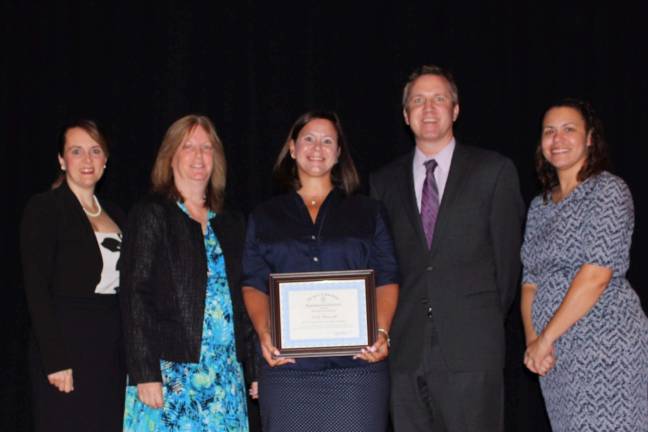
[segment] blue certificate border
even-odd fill
[[[374,270],[370,269],[353,270],[285,273],[270,273],[269,278],[270,329],[273,344],[281,351],[276,357],[283,358],[291,358],[345,356],[351,356],[360,353],[363,348],[374,343],[377,339],[376,294]],[[362,341],[369,340],[366,344],[326,346],[333,343],[329,340],[324,341],[324,345],[309,347],[304,344],[312,345],[317,341],[300,338],[298,346],[304,346],[300,348],[289,348],[285,346],[282,337],[282,328],[286,319],[290,319],[288,310],[284,302],[283,313],[281,304],[283,300],[282,285],[290,288],[291,284],[303,282],[304,284],[298,287],[312,291],[321,290],[322,286],[317,284],[322,281],[341,282],[363,281],[362,285],[357,286],[353,285],[349,289],[364,289],[364,293],[360,293],[359,303],[366,305],[358,311],[358,320],[365,318],[364,322],[359,322],[359,331],[363,334]],[[357,339],[355,336],[344,341],[348,343],[353,343],[348,340]],[[315,338],[320,338],[321,334],[313,334]],[[331,336],[340,339],[335,334]],[[349,318],[347,313],[344,318]]]
[[[368,343],[366,332],[361,331],[367,326],[367,306],[365,292],[365,285],[364,280],[356,279],[350,279],[345,281],[333,280],[324,280],[315,282],[285,282],[280,285],[280,313],[283,318],[282,321],[281,332],[282,348],[295,349],[303,348],[348,346],[367,345]],[[357,318],[358,320],[357,325],[360,330],[360,336],[351,338],[336,338],[297,340],[292,339],[290,333],[290,314],[287,313],[289,306],[289,296],[291,292],[300,292],[307,291],[311,292],[326,291],[334,292],[337,291],[347,291],[352,290],[356,291],[358,302]]]

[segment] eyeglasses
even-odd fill
[[[429,99],[433,104],[438,105],[446,105],[451,103],[451,99],[448,95],[440,94],[436,94],[428,97],[421,95],[417,95],[413,96],[408,99],[407,104],[410,107],[417,107],[424,106]]]

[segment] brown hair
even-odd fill
[[[212,172],[207,186],[205,206],[213,211],[220,211],[223,205],[226,180],[226,162],[222,143],[211,120],[205,116],[192,114],[183,117],[175,121],[166,132],[157,154],[151,175],[152,187],[153,191],[166,196],[171,199],[185,201],[175,184],[172,167],[172,160],[177,150],[187,137],[198,127],[202,127],[207,134],[214,150]]]
[[[92,139],[98,143],[107,158],[109,155],[109,147],[106,139],[97,126],[96,122],[86,119],[80,119],[65,124],[60,130],[57,139],[58,155],[63,158],[64,154],[68,131],[72,129],[77,128],[84,130]],[[66,173],[62,170],[60,170],[58,176],[52,184],[50,189],[56,189],[62,184],[65,179]]]
[[[581,182],[594,175],[595,175],[608,168],[609,162],[606,142],[604,138],[602,123],[596,114],[591,104],[583,100],[571,98],[565,98],[552,104],[544,111],[543,118],[552,109],[562,107],[567,107],[576,110],[581,116],[585,123],[586,135],[590,135],[591,145],[587,147],[587,156],[585,162],[577,174],[577,179]],[[544,157],[542,150],[542,144],[540,140],[536,149],[535,156],[535,163],[537,175],[542,188],[543,198],[547,202],[550,193],[553,188],[557,186],[559,182],[556,170]]]
[[[357,190],[360,182],[358,174],[350,154],[350,150],[345,138],[339,118],[335,112],[329,111],[310,111],[301,115],[293,124],[286,140],[278,156],[273,168],[273,172],[277,181],[284,187],[291,188],[295,190],[299,189],[301,185],[298,175],[295,161],[290,156],[290,143],[296,141],[300,132],[306,124],[315,119],[324,119],[330,121],[333,125],[336,131],[338,138],[338,147],[340,151],[338,162],[333,167],[331,171],[331,180],[333,185],[343,190],[347,195],[351,194]]]
[[[446,79],[450,88],[453,104],[455,105],[459,103],[459,91],[455,79],[450,71],[435,65],[423,65],[414,70],[409,76],[407,81],[403,88],[402,103],[403,108],[405,108],[409,97],[409,93],[412,85],[420,76],[427,75],[439,76]]]

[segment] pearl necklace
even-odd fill
[[[97,198],[96,195],[93,195],[93,199],[96,206],[98,210],[95,212],[91,212],[87,210],[83,205],[82,207],[83,211],[90,217],[95,218],[93,217],[98,217],[102,212],[102,208],[99,203]]]

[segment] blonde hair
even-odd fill
[[[152,187],[153,191],[166,196],[171,199],[185,201],[183,197],[176,187],[173,174],[172,161],[176,152],[187,137],[198,127],[202,127],[207,134],[214,150],[213,157],[213,166],[210,179],[207,185],[205,206],[211,210],[218,211],[222,209],[226,183],[226,161],[222,143],[211,120],[205,116],[192,114],[183,117],[175,121],[166,132],[157,154],[151,175]]]

